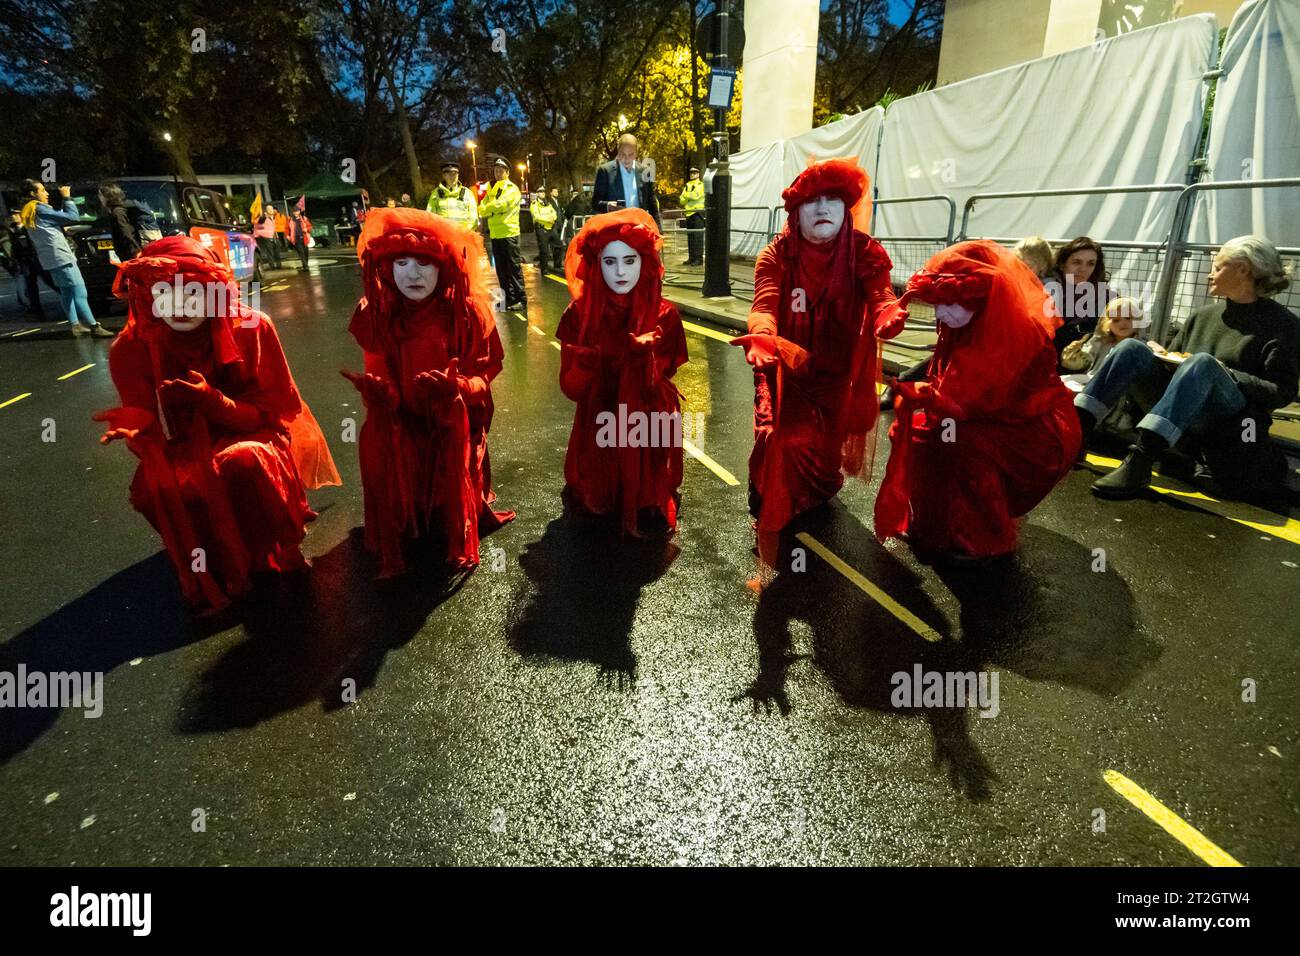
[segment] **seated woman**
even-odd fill
[[[1046,286],[1055,302],[1057,313],[1063,322],[1054,335],[1054,348],[1059,356],[1068,344],[1094,331],[1099,317],[1114,294],[1107,287],[1108,277],[1102,247],[1087,236],[1074,239],[1062,246],[1056,253],[1054,270],[1046,281]]]
[[[836,496],[847,474],[866,478],[873,458],[869,442],[878,415],[879,339],[897,335],[907,317],[891,290],[889,254],[865,231],[869,218],[870,192],[866,173],[851,160],[830,160],[808,166],[782,194],[788,218],[783,232],[759,255],[755,269],[755,292],[746,334],[731,341],[745,348],[746,359],[755,369],[755,443],[750,459],[750,511],[756,519],[760,565],[750,588],[761,589],[775,573],[780,531],[797,515]]]
[[[1098,323],[1096,331],[1073,342],[1062,351],[1060,365],[1069,372],[1061,377],[1073,391],[1081,391],[1113,348],[1120,342],[1134,336],[1136,323],[1141,323],[1144,315],[1141,304],[1136,300],[1129,298],[1112,299]]]
[[[561,344],[560,390],[577,405],[565,460],[566,493],[574,505],[596,514],[618,514],[623,533],[643,538],[639,525],[670,533],[676,529],[683,465],[680,395],[671,378],[688,360],[684,331],[676,307],[662,299],[662,239],[654,220],[644,210],[632,208],[591,217],[570,243],[566,257],[566,274],[572,299],[561,318],[555,335]]]
[[[935,255],[909,282],[903,301],[913,297],[934,305],[940,329],[926,381],[895,384],[897,417],[889,432],[893,449],[874,509],[877,537],[905,537],[917,553],[959,559],[988,559],[1016,549],[1018,520],[1040,502],[1072,467],[1080,442],[1078,423],[1070,408],[1070,393],[1057,376],[1052,336],[1058,321],[1045,306],[1047,294],[1033,273],[1012,253],[991,241],[962,242]]]
[[[212,251],[188,237],[174,236],[152,242],[145,253],[121,265],[113,291],[130,303],[127,324],[110,347],[109,368],[123,405],[94,417],[109,424],[102,443],[123,439],[140,460],[129,499],[161,535],[187,601],[200,613],[216,612],[250,589],[250,574],[261,571],[291,571],[307,566],[299,547],[307,522],[316,516],[307,505],[305,488],[341,483],[323,436],[296,388],[270,318],[241,304],[229,270]]]
[[[380,208],[369,213],[357,247],[363,270],[364,295],[357,306],[348,329],[364,351],[364,373],[342,372],[360,391],[368,413],[360,434],[359,449],[365,504],[365,542],[381,559],[381,578],[393,577],[407,570],[405,544],[418,539],[431,541],[451,569],[464,571],[480,564],[479,538],[514,518],[514,512],[495,511],[487,437],[494,411],[490,382],[502,369],[503,351],[492,312],[488,287],[481,267],[482,237],[432,213],[413,209]]]
[[[1177,331],[1167,351],[1157,344],[1128,339],[1115,347],[1075,402],[1085,437],[1127,391],[1148,413],[1139,421],[1137,442],[1119,468],[1093,483],[1094,493],[1107,498],[1128,498],[1140,495],[1150,482],[1152,466],[1157,456],[1190,432],[1204,439],[1203,449],[1217,478],[1244,491],[1278,480],[1276,454],[1265,460],[1271,449],[1267,437],[1272,411],[1296,400],[1300,372],[1300,319],[1270,297],[1290,287],[1290,276],[1273,244],[1259,236],[1243,236],[1226,242],[1215,257],[1209,276],[1209,295],[1222,300],[1197,309]]]

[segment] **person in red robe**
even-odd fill
[[[514,512],[495,510],[487,438],[494,412],[490,382],[501,371],[504,353],[494,319],[488,285],[481,266],[482,237],[434,214],[412,208],[372,209],[356,246],[363,269],[364,295],[357,306],[348,329],[364,352],[364,372],[342,372],[360,391],[367,411],[359,442],[365,513],[365,546],[380,557],[380,577],[398,576],[407,570],[406,544],[420,539],[434,546],[453,571],[470,570],[480,563],[480,538],[516,517]]]
[[[867,174],[851,160],[839,159],[810,164],[782,194],[788,217],[784,230],[760,255],[755,266],[755,294],[748,320],[748,334],[733,338],[755,370],[755,441],[749,464],[749,498],[758,538],[759,574],[749,585],[759,591],[775,574],[780,531],[797,515],[836,496],[846,475],[868,478],[873,455],[872,434],[878,416],[879,340],[897,335],[908,317],[894,296],[890,280],[891,260],[881,245],[868,234],[870,194]]]
[[[572,301],[562,315],[555,335],[561,344],[560,390],[577,405],[564,465],[566,492],[571,502],[594,514],[618,514],[622,532],[634,537],[644,537],[643,526],[669,533],[676,531],[683,467],[680,395],[671,378],[688,359],[683,327],[676,307],[662,298],[662,239],[654,220],[643,209],[631,208],[591,217],[570,243],[566,256],[566,274]]]
[[[1057,375],[1053,336],[1062,321],[1038,278],[1010,251],[991,241],[962,242],[937,254],[910,280],[903,299],[916,298],[935,306],[939,337],[924,381],[895,383],[897,417],[889,433],[893,449],[875,505],[875,527],[878,538],[905,537],[917,553],[959,559],[989,559],[1015,550],[1019,519],[1039,503],[1072,467],[1082,439],[1073,405],[1073,396]]]
[[[341,483],[323,435],[297,389],[271,319],[241,303],[229,269],[210,250],[187,236],[171,236],[152,243],[143,255],[121,265],[113,290],[130,304],[127,323],[110,348],[109,370],[123,404],[93,417],[108,424],[102,443],[123,440],[140,461],[130,488],[130,502],[159,531],[186,600],[199,614],[219,611],[250,590],[253,573],[294,571],[308,566],[300,548],[307,522],[314,518],[304,489]]]

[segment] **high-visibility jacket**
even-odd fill
[[[687,215],[705,210],[705,200],[704,185],[702,180],[687,181],[680,195],[683,210]]]
[[[477,203],[472,189],[460,184],[450,188],[440,183],[430,195],[426,209],[430,212],[448,219],[470,229],[476,229],[478,221]]]
[[[548,200],[535,200],[530,208],[532,218],[536,226],[546,229],[552,228],[558,217],[558,212],[555,206]]]
[[[481,215],[485,215],[488,219],[490,238],[495,239],[518,237],[520,233],[520,206],[522,197],[519,187],[507,178],[489,185],[479,210]]]

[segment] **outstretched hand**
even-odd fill
[[[777,362],[775,336],[764,333],[751,333],[732,338],[729,343],[744,348],[746,361],[757,369],[763,369],[773,365]]]
[[[419,373],[415,377],[415,383],[421,394],[432,401],[445,402],[454,399],[459,392],[459,358],[452,358],[446,370],[433,370]]]
[[[190,370],[185,378],[169,379],[163,380],[160,385],[160,390],[164,398],[173,403],[184,405],[200,404],[206,402],[213,390],[202,374],[194,370]]]
[[[353,372],[346,370],[340,370],[340,374],[353,383],[368,405],[375,405],[390,408],[396,408],[398,404],[398,396],[395,386],[380,376],[370,373]]]
[[[876,318],[875,329],[876,337],[882,339],[891,339],[901,332],[910,316],[902,301],[891,303],[879,312]]]
[[[108,423],[108,428],[99,440],[101,444],[107,445],[117,440],[134,440],[156,420],[153,415],[142,409],[124,407],[98,412],[93,415],[91,420]]]
[[[896,395],[899,403],[915,408],[925,408],[934,402],[938,394],[932,385],[928,382],[907,382],[895,380],[891,385]]]
[[[639,336],[633,333],[629,333],[629,350],[634,353],[643,353],[653,350],[659,342],[662,336],[661,328],[657,327]]]

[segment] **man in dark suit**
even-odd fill
[[[631,133],[620,136],[616,158],[598,168],[592,198],[592,213],[597,214],[630,207],[643,208],[659,224],[660,218],[652,165],[637,163],[638,142]]]

